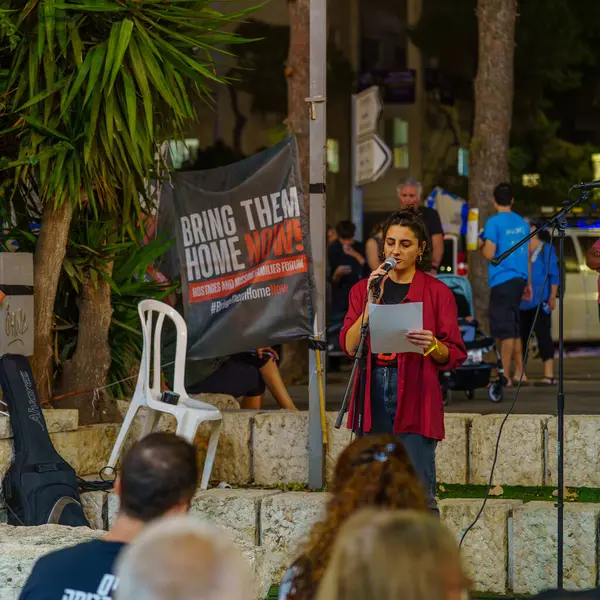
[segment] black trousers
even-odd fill
[[[552,335],[551,314],[547,313],[541,308],[534,329],[542,361],[547,361],[553,358],[554,354]],[[534,308],[529,310],[521,311],[520,317],[521,337],[523,344],[523,352],[526,353],[526,346],[537,309]]]

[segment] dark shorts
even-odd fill
[[[205,379],[194,385],[187,387],[187,392],[193,394],[207,393],[224,394],[237,398],[245,396],[252,397],[262,395],[265,391],[265,384],[260,371],[265,362],[257,357],[247,354],[247,355],[234,355],[221,365],[218,369]]]
[[[520,321],[520,307],[522,298],[526,283],[523,279],[516,278],[507,281],[497,286],[491,288],[490,293],[489,322],[490,320],[490,335],[495,338],[500,340],[521,338]]]

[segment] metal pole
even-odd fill
[[[565,403],[564,394],[564,288],[565,276],[564,255],[565,230],[567,225],[565,215],[558,221],[560,280],[559,316],[559,347],[558,370],[557,417],[557,442],[558,482],[557,521],[557,588],[563,590],[564,556],[564,438],[564,407]]]
[[[310,229],[315,282],[316,286],[315,305],[315,342],[325,347],[326,300],[326,194],[326,47],[327,41],[326,0],[310,0],[310,59],[309,92],[310,119],[309,134],[310,171],[309,175]],[[318,365],[316,349],[309,350],[309,449],[308,482],[310,488],[322,488],[324,480],[324,446],[318,376],[322,377],[322,390],[325,395],[325,352],[321,352],[321,374],[317,369]]]
[[[351,101],[352,105],[351,116],[352,129],[351,142],[351,187],[352,191],[351,202],[351,210],[352,220],[356,228],[356,234],[355,236],[358,241],[363,241],[365,234],[363,230],[363,188],[356,185],[357,155],[356,108],[356,95],[352,95]]]

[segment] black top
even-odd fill
[[[386,304],[388,305],[401,303],[406,297],[410,287],[410,283],[397,283],[388,278],[385,282],[383,288],[383,294],[381,300],[381,304]],[[396,354],[377,354],[379,355],[372,355],[376,366],[397,367]]]
[[[345,315],[348,309],[349,295],[351,288],[360,280],[367,275],[368,267],[366,261],[363,266],[353,257],[344,252],[343,245],[338,239],[330,244],[328,251],[328,266],[331,277],[339,266],[345,266],[350,268],[350,272],[342,277],[336,282],[332,282],[331,311],[332,316],[338,314]],[[361,256],[365,256],[364,244],[356,241],[351,245]]]
[[[126,544],[98,539],[53,552],[39,559],[35,565],[26,584],[21,593],[20,600],[57,600],[74,597],[99,597],[109,600],[118,586],[118,579],[112,574],[117,557]]]
[[[397,283],[389,278],[385,281],[381,303],[389,305],[401,303],[406,297],[410,287],[410,283]]]
[[[424,222],[425,222],[426,228],[430,238],[434,235],[444,233],[440,217],[438,212],[434,209],[426,206],[419,207],[419,211]]]

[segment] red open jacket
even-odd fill
[[[398,405],[394,425],[394,433],[414,433],[438,440],[444,439],[444,417],[442,393],[437,371],[455,369],[463,363],[467,355],[458,324],[457,308],[453,293],[444,283],[429,275],[417,271],[414,277],[404,302],[423,302],[423,329],[432,331],[434,336],[449,348],[449,361],[441,366],[430,357],[415,353],[403,353],[397,355],[398,381]],[[365,278],[352,287],[349,297],[349,306],[340,335],[341,347],[348,356],[353,357],[346,346],[346,335],[348,330],[360,316],[365,305],[368,282]],[[367,368],[364,415],[364,432],[371,430],[371,411],[370,400],[372,361],[369,338],[367,337],[365,352],[367,352]],[[355,389],[350,407],[348,423],[351,428],[357,389]],[[382,296],[385,283],[385,279],[382,284]]]

